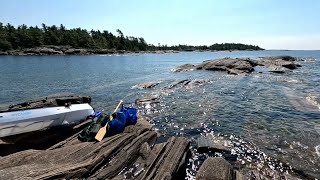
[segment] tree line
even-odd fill
[[[106,30],[102,31],[98,30],[93,30],[89,31],[81,28],[77,28],[67,29],[62,23],[59,27],[55,25],[49,26],[42,24],[41,27],[35,26],[20,25],[15,27],[9,23],[5,25],[0,22],[0,50],[4,51],[21,49],[39,47],[47,45],[65,46],[66,45],[76,48],[99,49],[111,49],[133,51],[140,51],[171,50],[183,51],[202,50],[245,50],[249,49],[254,50],[262,50],[260,47],[251,45],[239,44],[232,43],[214,44],[210,46],[198,46],[180,45],[174,46],[160,45],[156,46],[148,43],[141,37],[125,36],[121,30],[117,29],[117,36]]]

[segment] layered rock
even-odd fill
[[[179,172],[185,172],[185,157],[189,148],[190,143],[185,137],[172,137],[161,143],[157,143],[158,133],[150,129],[151,125],[146,122],[140,123],[144,121],[140,116],[136,126],[128,126],[123,133],[103,139],[100,143],[92,142],[80,142],[77,138],[76,134],[45,150],[28,150],[2,157],[0,164],[0,178],[3,179],[125,179],[129,178],[134,179],[175,179],[180,176]]]

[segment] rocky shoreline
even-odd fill
[[[17,50],[11,50],[3,52],[0,52],[0,55],[6,55],[25,56],[46,55],[82,55],[103,54],[116,54],[135,53],[153,53],[157,54],[170,53],[178,53],[178,51],[171,50],[159,51],[128,51],[124,50],[108,49],[92,49],[78,48],[74,48],[70,46],[44,46],[46,47],[41,47],[25,49]]]
[[[207,51],[211,52],[211,50],[190,50],[186,51],[166,50],[144,51],[129,51],[125,50],[107,49],[92,49],[78,48],[74,48],[70,46],[42,46],[44,47],[39,47],[33,48],[14,50],[4,51],[0,51],[0,55],[7,55],[22,56],[49,55],[85,55],[102,54],[100,55],[107,54],[132,54],[137,53],[135,54],[141,53],[160,54],[171,53],[188,52],[192,51],[193,52],[207,52]],[[248,51],[252,51],[254,50],[248,49]],[[232,50],[228,51],[231,52]]]

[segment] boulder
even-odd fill
[[[173,71],[176,72],[190,71],[194,69],[195,65],[189,64],[185,64],[180,66],[179,66]]]
[[[0,55],[8,55],[8,52],[4,52],[0,51]]]
[[[224,159],[220,157],[208,157],[210,158],[206,159],[200,168],[197,174],[196,179],[199,180],[231,180],[232,178],[232,168],[231,164]]]
[[[200,69],[216,71],[225,71],[230,74],[243,74],[250,73],[255,70],[254,69],[253,67],[257,64],[256,63],[250,59],[236,59],[228,58],[224,58],[222,59],[205,61],[202,63],[196,66],[196,69]]]

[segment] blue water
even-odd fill
[[[320,110],[318,106],[307,100],[311,97],[320,97],[320,60],[309,62],[301,62],[302,68],[283,75],[253,73],[248,76],[232,76],[219,72],[194,71],[190,72],[175,73],[171,71],[177,66],[187,63],[199,63],[205,60],[226,57],[250,57],[255,58],[264,56],[287,55],[299,57],[320,59],[320,51],[237,51],[233,52],[195,52],[164,54],[131,54],[116,56],[0,56],[0,103],[9,104],[52,94],[58,94],[71,93],[90,96],[94,99],[92,105],[98,110],[111,110],[120,98],[131,104],[135,99],[160,93],[162,88],[177,80],[188,79],[200,79],[211,80],[208,84],[192,89],[179,89],[167,96],[162,96],[160,105],[155,112],[147,114],[155,125],[161,132],[171,135],[180,135],[195,139],[207,126],[216,133],[236,135],[253,144],[258,148],[275,158],[282,159],[314,175],[319,176],[320,168],[320,158],[316,151],[316,147],[320,145]],[[130,88],[136,84],[151,81],[161,81],[160,85],[151,90],[139,90]]]

